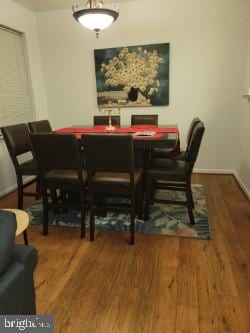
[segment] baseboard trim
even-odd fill
[[[245,185],[241,179],[236,171],[235,170],[233,176],[234,176],[239,186],[244,193],[250,202],[250,192]]]
[[[247,188],[243,182],[240,178],[236,171],[237,170],[225,169],[194,169],[193,171],[194,173],[207,174],[218,174],[233,175],[237,183],[241,189],[248,199],[250,202],[250,192]]]
[[[15,184],[6,189],[0,192],[0,197],[2,197],[10,193],[11,192],[12,192],[17,189],[17,184]]]
[[[0,198],[16,190],[17,188],[17,183],[14,184],[8,188],[0,192]],[[32,180],[33,179],[35,178],[33,176],[29,176],[31,177],[27,177],[24,181],[24,185],[25,184]]]
[[[226,169],[194,169],[193,171],[194,173],[209,174],[230,174],[234,175],[235,171],[236,170]]]

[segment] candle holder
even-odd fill
[[[108,109],[107,113],[108,111],[109,123],[110,124],[106,127],[106,131],[107,130],[111,131],[115,129],[114,125],[113,127],[112,124],[112,109]]]
[[[98,106],[99,108],[99,112],[108,115],[108,125],[105,129],[108,131],[112,131],[116,129],[115,128],[112,124],[112,115],[116,115],[114,114],[120,115],[120,108],[114,107],[113,108],[112,103],[110,100],[108,103],[108,107],[104,108],[100,107],[102,106]]]

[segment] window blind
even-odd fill
[[[0,127],[20,123],[25,123],[32,120],[33,116],[29,81],[27,63],[26,59],[24,38],[23,34],[0,27]]]

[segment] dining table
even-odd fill
[[[165,125],[161,126],[145,125],[138,125],[127,127],[121,126],[123,127],[114,126],[111,130],[108,125],[88,126],[73,125],[75,126],[60,128],[55,131],[56,133],[67,134],[73,134],[79,139],[83,138],[84,140],[84,135],[89,134],[128,134],[132,135],[135,148],[136,147],[140,147],[144,149],[158,148],[179,149],[179,131],[177,125]]]
[[[91,126],[87,126],[73,125],[75,126],[60,128],[55,131],[56,133],[67,134],[74,134],[79,140],[84,139],[84,135],[91,134],[128,134],[132,135],[133,139],[135,156],[135,163],[136,167],[141,167],[144,169],[149,161],[152,159],[153,153],[153,148],[162,148],[173,151],[174,153],[178,153],[180,149],[179,131],[177,125],[165,125],[161,126],[147,125],[136,125],[128,127],[122,126],[123,127],[113,126],[112,127],[105,125]]]

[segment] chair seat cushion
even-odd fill
[[[186,160],[187,154],[187,152],[186,151],[182,151],[180,152],[179,150],[164,148],[154,148],[153,151],[153,156],[156,158],[172,158],[180,160]]]
[[[37,165],[35,160],[34,159],[30,159],[30,160],[24,162],[19,165],[20,172],[24,175],[32,175],[37,174]]]
[[[186,177],[187,163],[184,161],[179,160],[165,159],[156,158],[151,161],[151,162],[147,170],[146,171],[146,176],[152,176],[150,177],[156,176],[156,178],[162,178],[160,177],[175,179],[176,177],[185,179]]]
[[[93,180],[93,184],[97,185],[120,186],[126,186],[126,187],[130,185],[130,174],[128,173],[122,173],[102,172],[97,172],[93,177],[92,182]],[[135,186],[137,185],[142,175],[142,169],[136,169],[134,173],[134,182]]]
[[[63,185],[64,182],[67,183],[71,182],[69,183],[79,182],[78,176],[76,171],[74,170],[52,170],[47,173],[45,180],[48,184],[48,182],[52,183],[53,182],[60,183]],[[85,170],[82,170],[83,180],[85,182],[87,178],[87,175]]]

